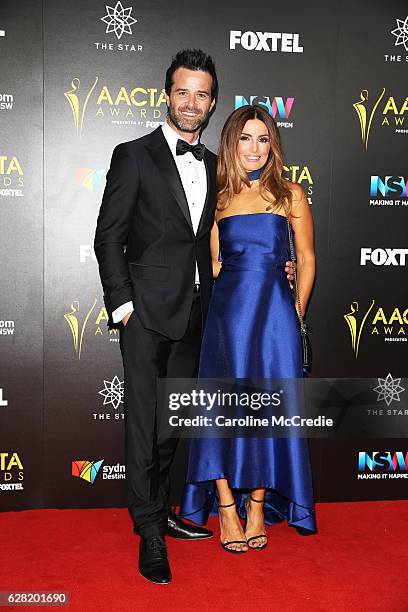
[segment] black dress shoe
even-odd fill
[[[170,511],[168,515],[168,519],[166,535],[176,539],[187,540],[205,539],[213,536],[213,532],[208,529],[192,524],[186,523],[176,514]]]
[[[167,555],[167,548],[163,537],[152,536],[147,538],[140,537],[139,554],[139,572],[144,578],[157,584],[166,584],[171,582],[171,573]]]

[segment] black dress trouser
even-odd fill
[[[136,312],[132,313],[126,326],[121,328],[120,344],[124,368],[124,400],[126,451],[126,474],[129,510],[137,531],[141,536],[163,535],[167,526],[169,486],[169,471],[176,448],[178,439],[170,434],[168,419],[169,414],[161,402],[157,402],[157,378],[194,378],[197,373],[201,343],[202,321],[200,295],[197,291],[194,295],[187,329],[184,336],[178,341],[171,340],[161,334],[144,328],[141,323]]]

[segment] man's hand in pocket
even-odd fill
[[[126,315],[122,320],[122,323],[125,327],[127,324],[129,319],[132,315],[134,311],[132,311]]]

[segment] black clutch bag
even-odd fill
[[[310,371],[312,364],[312,351],[310,339],[310,329],[306,324],[303,318],[301,308],[301,304],[298,290],[297,277],[293,244],[292,235],[290,224],[288,218],[287,221],[288,235],[291,260],[294,265],[293,267],[294,281],[294,289],[297,305],[297,313],[299,318],[301,339],[302,353],[302,359],[303,369],[306,374]]]
[[[303,368],[306,372],[309,372],[312,366],[312,350],[310,338],[310,328],[303,322],[300,327],[302,344]]]

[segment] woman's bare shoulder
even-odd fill
[[[305,194],[303,188],[297,183],[295,183],[288,181],[288,186],[292,194],[292,199],[293,203],[298,202],[304,199],[305,198]]]

